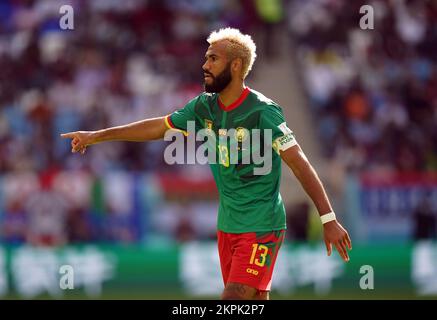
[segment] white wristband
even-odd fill
[[[320,216],[322,223],[323,224],[324,224],[331,221],[336,220],[336,217],[334,212],[330,212],[330,213],[325,214],[321,216]]]

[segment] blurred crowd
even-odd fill
[[[225,26],[236,27],[255,36],[259,55],[271,60],[276,50],[275,35],[282,25],[289,30],[296,46],[295,53],[323,147],[326,156],[336,159],[352,172],[358,170],[437,171],[437,22],[437,8],[434,1],[370,1],[375,17],[374,30],[361,30],[359,26],[361,1],[331,0],[123,0],[1,0],[0,9],[0,241],[17,244],[52,245],[96,241],[131,243],[150,240],[149,233],[161,234],[175,241],[214,238],[217,207],[211,186],[212,178],[206,166],[167,166],[162,156],[167,142],[137,143],[114,142],[89,149],[85,156],[71,155],[69,142],[58,137],[61,132],[98,129],[171,113],[202,91],[202,65],[207,44],[206,37],[212,30]],[[289,238],[305,240],[307,231],[308,208],[302,203],[290,209],[289,230]],[[59,7],[70,4],[74,9],[74,30],[61,30]]]
[[[85,167],[95,173],[115,168],[130,170],[160,170],[164,166],[162,154],[163,143],[137,145],[127,143],[106,145],[91,151],[86,158],[70,157],[68,144],[59,139],[59,133],[71,130],[93,130],[125,123],[140,119],[168,114],[183,105],[202,90],[201,81],[203,56],[207,47],[206,38],[210,31],[220,26],[231,25],[247,30],[254,22],[249,13],[252,1],[185,1],[181,0],[153,1],[130,0],[121,2],[100,0],[94,1],[55,1],[51,0],[33,1],[1,0],[0,39],[0,106],[1,110],[0,127],[1,148],[0,153],[0,172],[12,172],[16,170],[43,171],[53,167]],[[69,2],[74,9],[74,30],[59,30],[59,8]]]
[[[325,155],[340,162],[351,172],[369,171],[388,172],[437,171],[437,5],[436,1],[416,0],[393,0],[349,1],[345,0],[301,1],[290,1],[288,26],[297,47],[297,56],[301,69],[306,91],[316,120]]]
[[[215,226],[216,201],[210,201],[209,206],[175,204],[178,208],[162,209],[162,218],[147,217],[153,227],[145,221],[150,205],[140,200],[153,187],[160,188],[160,183],[143,184],[144,177],[170,171],[176,174],[197,178],[212,179],[207,167],[193,166],[182,171],[180,166],[167,166],[162,155],[167,143],[161,141],[150,143],[111,143],[88,149],[86,156],[71,155],[69,141],[60,139],[59,133],[80,130],[95,130],[170,113],[179,108],[202,91],[202,66],[207,45],[206,38],[211,31],[220,27],[233,26],[247,32],[268,24],[274,13],[264,14],[264,1],[244,0],[131,0],[119,1],[97,0],[1,0],[0,8],[0,239],[10,243],[31,243],[37,245],[56,245],[85,241],[115,241],[128,242],[141,241],[148,227],[181,241],[195,237],[210,237],[214,231],[189,223],[200,209],[204,212],[204,218],[196,221],[210,220],[207,226]],[[61,30],[59,21],[62,15],[59,8],[69,4],[74,10],[73,30]],[[158,196],[163,190],[156,190]]]

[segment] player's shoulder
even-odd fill
[[[217,98],[217,94],[215,93],[202,92],[198,97],[202,102],[206,102],[209,103],[213,101]]]
[[[267,97],[263,94],[253,89],[250,89],[252,102],[259,110],[260,112],[265,113],[271,113],[269,112],[278,113],[282,113],[282,109],[281,106],[271,99]]]
[[[216,98],[215,94],[208,93],[206,92],[202,92],[193,98],[186,104],[186,108],[191,109],[195,112],[199,112],[211,106]]]
[[[204,107],[211,106],[217,98],[217,94],[215,93],[202,92],[193,100],[196,100],[196,104],[200,107]]]

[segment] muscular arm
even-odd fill
[[[332,211],[332,208],[326,193],[320,180],[316,172],[306,157],[299,145],[296,145],[281,152],[281,158],[285,161],[301,184],[305,191],[313,201],[320,215],[328,213]]]
[[[87,146],[103,142],[112,141],[129,141],[138,142],[154,140],[163,138],[167,128],[165,121],[165,117],[158,117],[160,118],[147,119],[120,126],[113,127],[95,131],[78,131],[61,134],[61,137],[66,138],[71,138],[72,152],[77,152],[81,150],[82,154]]]
[[[285,161],[301,184],[304,189],[314,203],[320,216],[333,211],[325,190],[316,172],[298,144],[283,151],[281,151],[281,158]],[[347,247],[351,250],[351,241],[347,232],[336,219],[323,225],[324,229],[324,238],[328,253],[329,256],[332,251],[332,243],[345,261],[349,261],[349,257],[347,251]]]
[[[100,130],[94,132],[94,143],[109,141],[128,141],[139,142],[160,139],[164,137],[165,132],[167,129],[165,122],[165,117],[161,117],[159,118],[147,119],[139,121],[124,125]]]

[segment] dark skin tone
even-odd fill
[[[227,51],[227,41],[222,41],[213,44],[209,47],[205,55],[205,62],[202,67],[205,77],[204,79],[206,84],[210,83],[214,80],[207,76],[210,75],[216,76],[222,72],[229,62],[231,62],[231,71],[232,79],[228,86],[218,94],[221,101],[225,106],[229,105],[239,98],[245,87],[242,72],[242,60],[239,58],[231,60],[229,59]]]
[[[162,139],[168,128],[165,123],[165,117],[159,117],[140,121],[121,126],[94,131],[79,131],[62,134],[62,138],[71,138],[72,153],[78,152],[84,154],[88,146],[107,141],[146,141]],[[215,77],[221,73],[230,62],[232,79],[228,86],[219,93],[219,98],[225,106],[229,105],[239,98],[245,88],[242,66],[241,58],[230,59],[227,49],[229,41],[223,40],[210,45],[205,56],[206,60],[202,67],[205,77],[205,84],[211,83],[213,79],[210,75]],[[297,178],[314,203],[320,215],[333,211],[321,181],[299,145],[296,145],[284,151],[280,151],[280,156]],[[344,261],[349,261],[348,250],[353,249],[348,233],[337,220],[323,224],[324,238],[328,256],[332,255],[332,245],[337,250]],[[254,299],[265,300],[269,299],[269,293],[243,284],[230,282],[226,284],[221,299]]]

